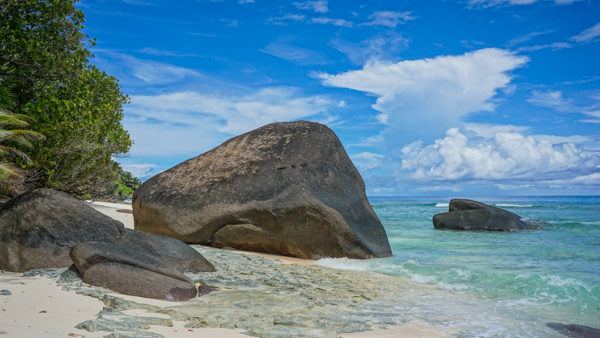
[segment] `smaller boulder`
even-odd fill
[[[197,251],[179,240],[166,236],[150,234],[126,229],[119,242],[134,250],[153,256],[155,260],[160,261],[163,265],[168,266],[180,272],[188,272],[192,273],[205,272],[215,272],[215,267]]]
[[[69,251],[76,244],[87,241],[104,241],[113,242],[119,239],[124,230],[123,224],[97,211],[85,203],[65,193],[49,189],[39,189],[27,192],[12,199],[0,206],[0,269],[19,272],[41,268],[65,267],[70,265]]]
[[[70,251],[70,257],[85,283],[96,286],[104,287],[119,293],[136,296],[171,301],[184,301],[196,297],[198,291],[193,282],[174,267],[160,257],[121,242],[117,243],[97,242],[85,242],[77,245]]]
[[[515,231],[528,229],[532,227],[519,216],[506,210],[491,206],[485,204],[477,201],[465,199],[451,199],[449,206],[449,211],[444,213],[437,214],[433,216],[433,224],[436,229],[466,230],[481,231]]]

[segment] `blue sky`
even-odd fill
[[[79,5],[87,15],[86,32],[96,40],[94,63],[118,79],[132,102],[126,106],[124,124],[135,142],[129,154],[117,160],[140,178],[147,178],[186,159],[202,153],[233,136],[274,121],[311,120],[329,125],[338,135],[365,179],[369,195],[540,195],[599,194],[600,188],[600,2],[579,0],[351,1],[184,0],[83,0]]]

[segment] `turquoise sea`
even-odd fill
[[[486,203],[507,209],[525,218],[542,221],[544,226],[537,230],[518,232],[464,232],[433,229],[431,218],[436,213],[447,211],[449,199],[432,197],[424,198],[375,197],[370,200],[386,229],[394,255],[390,258],[362,261],[343,259],[322,259],[320,265],[338,268],[370,271],[407,278],[414,282],[445,290],[452,295],[451,300],[461,296],[479,300],[481,305],[470,303],[471,309],[460,309],[465,313],[472,311],[473,318],[483,318],[488,311],[501,316],[506,321],[493,323],[495,327],[490,336],[502,331],[502,336],[511,332],[538,332],[548,322],[572,323],[600,327],[600,197],[514,197],[474,198]],[[446,306],[452,312],[452,304],[435,304],[435,306]],[[427,299],[421,299],[422,304],[431,307]],[[503,327],[514,325],[518,324],[519,328]],[[492,323],[481,323],[489,327]]]

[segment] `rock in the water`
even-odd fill
[[[545,325],[568,337],[575,338],[600,338],[600,329],[576,324],[548,323]]]
[[[124,294],[171,301],[184,301],[196,297],[197,289],[192,281],[169,264],[152,255],[124,243],[92,242],[85,242],[77,245],[72,249],[70,254],[74,264],[82,277],[83,281],[91,285],[103,287]]]
[[[335,134],[327,126],[309,122],[271,124],[231,139],[213,150],[178,165],[146,181],[134,194],[133,207],[136,230],[170,236],[192,243],[293,256],[303,258],[338,257],[365,258],[390,256],[391,252],[385,231],[366,198],[363,181]]]
[[[433,224],[435,229],[470,230],[501,231],[512,231],[523,230],[531,228],[521,217],[511,212],[476,201],[465,199],[451,199],[449,206],[449,212],[437,214],[433,216]]]
[[[22,194],[0,206],[0,269],[12,271],[24,271],[38,268],[61,267],[70,265],[69,251],[76,244],[86,241],[114,241],[118,239],[123,231],[123,224],[97,211],[88,205],[65,193],[48,189],[39,189]]]

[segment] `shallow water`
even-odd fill
[[[371,271],[408,278],[415,282],[443,289],[454,296],[475,297],[481,301],[481,307],[475,305],[471,310],[474,319],[483,308],[501,314],[507,321],[495,324],[493,329],[506,335],[511,332],[536,332],[548,322],[574,323],[600,327],[600,197],[504,197],[500,198],[480,198],[481,201],[507,209],[526,218],[543,221],[543,226],[540,230],[508,233],[494,232],[466,232],[434,230],[430,219],[436,213],[447,211],[448,200],[440,198],[371,198],[372,203],[386,229],[394,255],[390,258],[362,261],[343,259],[324,259],[319,261],[319,265],[345,269]],[[423,303],[414,305],[428,307],[427,299],[423,299]],[[518,323],[519,329],[510,326]]]

